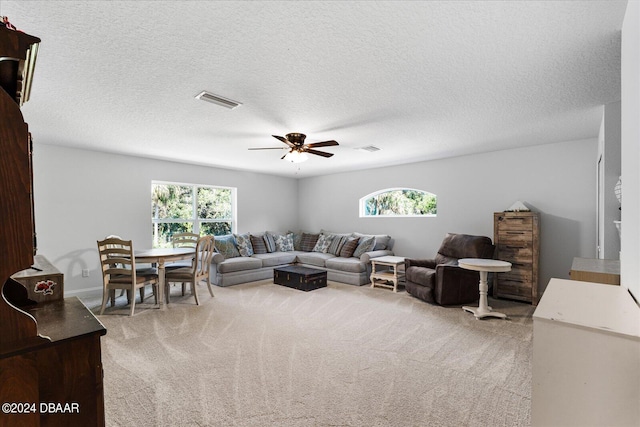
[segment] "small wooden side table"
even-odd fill
[[[487,282],[488,272],[506,272],[511,270],[512,263],[504,261],[489,259],[464,258],[458,260],[458,265],[462,268],[470,270],[478,271],[480,275],[479,290],[480,297],[479,300],[479,307],[462,306],[463,310],[473,313],[476,319],[487,317],[495,317],[503,319],[507,317],[505,314],[492,311],[492,309],[488,304],[487,296],[488,290],[488,284]]]
[[[398,281],[404,278],[404,270],[400,270],[400,267],[404,265],[405,258],[397,256],[382,256],[382,257],[371,258],[372,270],[370,278],[372,289],[376,286],[387,288],[397,292]],[[381,270],[377,270],[378,266],[386,267]],[[389,284],[390,281],[393,284]]]
[[[614,285],[620,285],[620,260],[579,258],[577,257],[573,259],[570,275],[570,279],[578,281],[591,282]]]

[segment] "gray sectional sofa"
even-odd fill
[[[216,236],[216,253],[212,259],[211,282],[218,286],[229,286],[254,281],[273,278],[273,268],[293,264],[320,269],[327,271],[327,279],[353,285],[363,285],[370,282],[371,266],[369,259],[392,254],[393,239],[386,235],[366,235],[358,233],[331,233],[324,230],[318,233],[290,232],[281,233],[272,232],[249,233],[238,235]]]

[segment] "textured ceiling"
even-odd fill
[[[6,15],[20,29],[41,39],[31,99],[22,109],[37,143],[50,144],[301,177],[598,136],[602,105],[620,99],[620,31],[627,1],[584,1],[274,2],[86,1],[82,2],[0,1],[0,15]],[[325,149],[336,154],[328,159],[315,156],[298,166],[279,159],[285,150],[248,151],[248,147],[278,147],[282,144],[270,136],[306,132],[308,142],[336,139],[341,145]],[[193,99],[203,89],[243,103],[233,111]],[[369,144],[381,149],[372,153],[356,149]]]

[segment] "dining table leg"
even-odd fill
[[[158,270],[158,299],[159,309],[163,311],[166,307],[165,302],[165,259],[161,257],[158,260],[157,268]]]

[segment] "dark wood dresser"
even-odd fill
[[[20,107],[29,97],[36,56],[40,38],[7,28],[0,23],[0,195],[0,288],[0,426],[101,426],[105,425],[100,337],[106,333],[104,326],[77,298],[64,299],[61,292],[50,294],[38,301],[30,298],[26,287],[10,277],[33,266],[36,247],[32,187],[31,138]]]
[[[535,212],[500,212],[494,213],[494,243],[496,247],[496,259],[512,263],[512,271],[494,275],[493,296],[529,302],[536,306],[540,298],[538,286],[539,265],[540,229],[539,213]]]

